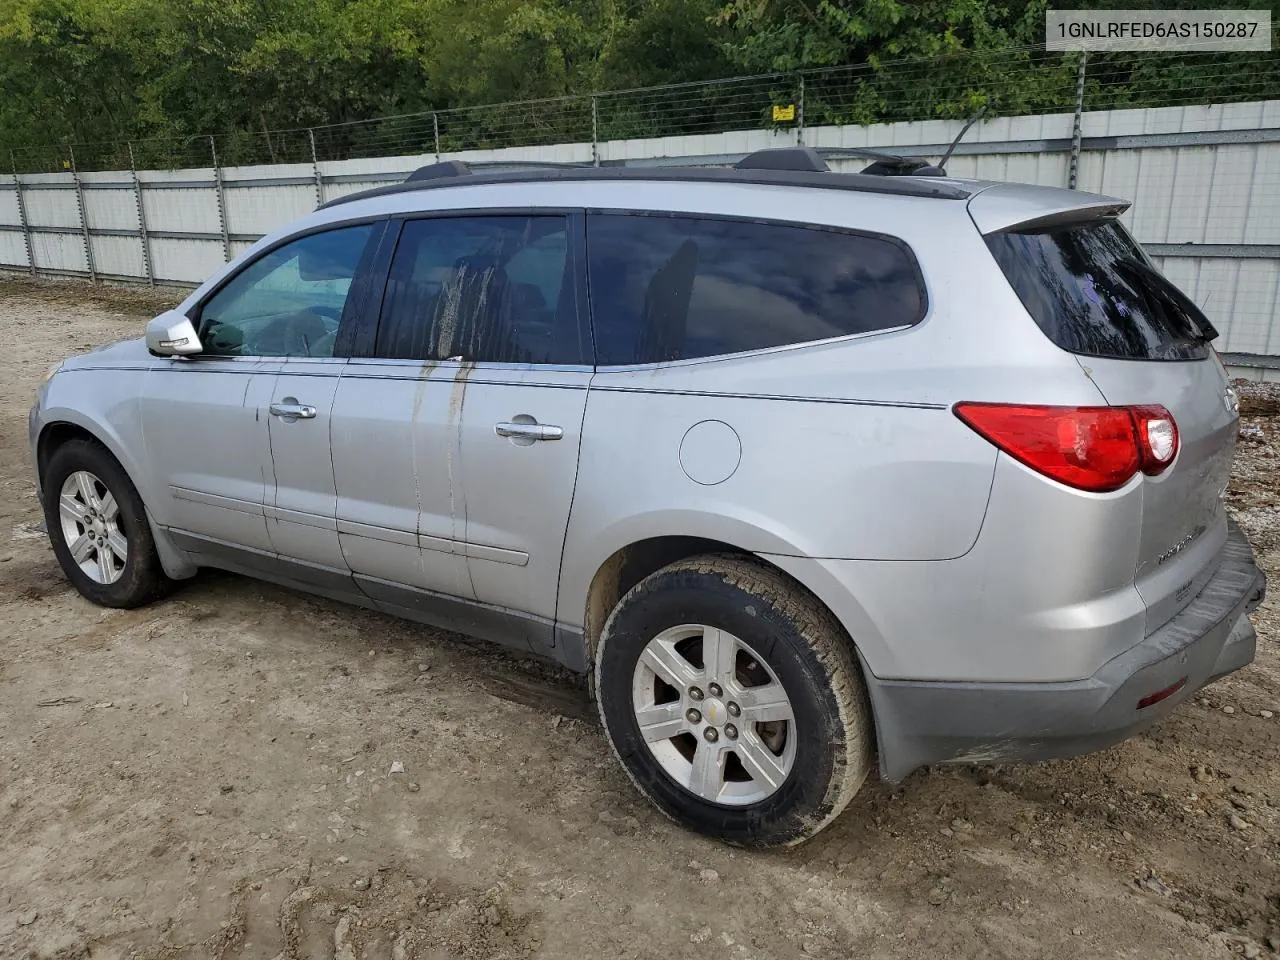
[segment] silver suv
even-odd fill
[[[1248,543],[1222,508],[1239,417],[1206,317],[1160,273],[1117,220],[1125,202],[1074,191],[913,175],[839,174],[810,151],[768,151],[726,169],[588,168],[485,171],[447,163],[421,169],[406,182],[339,199],[254,245],[134,339],[63,362],[41,389],[29,428],[51,543],[71,583],[94,603],[127,608],[151,601],[202,566],[219,567],[496,641],[590,674],[605,732],[636,787],[679,823],[737,844],[789,844],[810,837],[842,811],[877,760],[882,778],[897,782],[924,764],[1045,759],[1101,749],[1149,725],[1207,683],[1252,661],[1256,639],[1247,616],[1266,588]]]

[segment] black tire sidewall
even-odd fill
[[[74,439],[58,448],[50,458],[43,480],[43,503],[46,526],[53,550],[65,574],[79,592],[94,603],[109,607],[132,607],[151,599],[159,588],[158,564],[154,555],[154,544],[143,504],[134,486],[113,456],[98,444]],[[121,577],[111,584],[100,584],[88,577],[73,559],[62,531],[59,504],[61,489],[68,476],[80,470],[93,474],[109,489],[119,508],[117,526],[128,542],[128,553]]]
[[[717,573],[677,569],[657,573],[623,600],[607,626],[597,665],[598,703],[614,748],[634,782],[669,816],[691,828],[734,843],[752,846],[776,845],[803,837],[830,814],[834,792],[831,784],[846,761],[845,730],[829,678],[794,619],[773,602],[743,589]],[[728,807],[701,799],[674,781],[662,768],[641,736],[631,701],[634,668],[646,644],[664,630],[684,624],[706,624],[731,632],[761,655],[780,680],[791,701],[795,719],[790,735],[796,737],[796,756],[792,771],[780,789],[759,803]]]

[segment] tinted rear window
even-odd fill
[[[886,237],[750,221],[657,215],[603,214],[588,217],[588,262],[597,362],[602,365],[624,365],[706,357],[802,343],[905,326],[921,320],[926,302],[913,256],[903,243]]]
[[[1157,360],[1200,359],[1208,355],[1208,341],[1217,335],[1192,302],[1157,270],[1128,232],[1116,221],[1106,221],[1046,231],[997,233],[986,237],[987,243],[1009,282],[1034,320],[1053,342],[1069,352],[1102,358]]]

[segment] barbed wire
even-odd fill
[[[1042,47],[1028,46],[992,51],[960,51],[926,59],[907,59],[447,109],[297,128],[13,148],[7,158],[14,173],[148,169],[176,169],[315,162],[389,156],[419,156],[567,143],[600,144],[609,141],[752,130],[792,130],[837,124],[865,124],[964,118],[985,107],[987,118],[1071,111],[1075,109],[1079,54],[1046,52]],[[1091,54],[1087,60],[1084,110],[1216,104],[1280,98],[1280,53],[1167,52]]]

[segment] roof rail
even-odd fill
[[[418,182],[450,177],[468,176],[478,172],[529,169],[551,169],[591,167],[590,163],[542,161],[478,161],[466,162],[455,160],[438,162],[417,168],[407,176],[405,182]]]
[[[861,148],[826,148],[794,147],[768,148],[752,152],[735,163],[732,169],[808,173],[832,173],[826,158],[859,157],[871,159],[871,163],[859,172],[864,175],[887,176],[946,177],[944,165],[965,133],[985,112],[985,107],[967,122],[940,162],[935,165],[920,157],[909,157]],[[596,165],[580,162],[531,161],[484,161],[468,163],[450,159],[423,166],[411,172],[404,183],[416,183],[474,175],[478,173],[529,170],[550,170],[570,168],[591,169]]]
[[[470,175],[472,171],[468,165],[460,161],[453,160],[436,163],[417,168],[408,175],[405,182],[414,182],[430,180],[446,177],[454,177]]]
[[[840,148],[820,151],[824,157],[847,156],[861,156],[872,158],[874,162],[859,172],[870,175],[895,176],[920,176],[947,177],[945,167],[960,142],[975,123],[985,116],[991,104],[984,105],[974,114],[967,121],[936,164],[932,164],[918,157],[908,157],[854,148]]]
[[[830,168],[820,154],[811,148],[802,147],[772,148],[755,151],[734,164],[735,169],[780,170],[791,171],[830,172]]]
[[[785,147],[764,149],[752,152],[734,164],[734,169],[824,173],[832,172],[825,158],[852,157],[866,157],[874,161],[860,173],[883,176],[946,176],[941,165],[933,165],[920,158],[912,158],[857,148],[831,148]],[[554,169],[592,166],[584,163],[525,161],[486,161],[469,163],[450,159],[421,167],[407,175],[406,183],[469,176],[478,172],[508,169]]]
[[[834,159],[845,157],[858,157],[872,159],[872,163],[860,171],[864,174],[886,176],[946,176],[944,169],[939,165],[934,165],[919,157],[907,157],[878,151],[859,148],[827,148],[819,151],[823,157]]]
[[[859,174],[801,169],[705,167],[619,166],[572,165],[554,166],[535,164],[523,168],[502,170],[472,170],[470,165],[460,163],[447,165],[433,164],[411,174],[409,179],[334,198],[320,205],[319,210],[380,196],[455,186],[508,183],[545,183],[571,181],[594,182],[652,181],[698,183],[747,183],[777,186],[803,187],[955,200],[967,199],[972,191],[962,185],[945,182],[929,182],[924,178],[871,176]]]
[[[920,158],[908,158],[888,157],[876,161],[864,168],[861,173],[873,175],[896,176],[922,176],[943,177],[947,175],[943,168]]]

